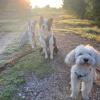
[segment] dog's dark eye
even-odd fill
[[[77,55],[80,56],[84,54],[80,53]]]
[[[89,53],[90,56],[93,54]]]

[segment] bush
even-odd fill
[[[86,10],[86,4],[84,0],[63,0],[63,7],[64,9],[69,10],[74,13],[81,18],[84,18]]]
[[[81,18],[86,18],[93,19],[97,26],[98,24],[100,27],[100,0],[63,0],[63,8],[66,10],[74,13]]]

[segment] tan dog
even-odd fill
[[[36,27],[36,21],[34,20],[35,21],[31,21],[28,23],[27,30],[27,31],[21,34],[20,37],[20,47],[24,46],[24,44],[28,42],[31,46],[32,48],[32,50],[35,46],[35,33],[36,29],[35,31]]]
[[[58,49],[56,45],[56,40],[52,31],[52,27],[53,19],[52,18],[48,19],[44,19],[43,17],[40,17],[40,38],[39,38],[41,46],[43,50],[43,52],[45,55],[45,59],[49,58],[48,57],[48,51],[50,54],[50,59],[53,59],[54,51],[57,53]]]

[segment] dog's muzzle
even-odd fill
[[[88,63],[89,60],[86,58],[84,58],[84,62],[87,63]]]

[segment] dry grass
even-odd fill
[[[82,37],[90,39],[95,40],[98,42],[100,42],[100,28],[98,28],[98,27],[91,24],[93,21],[87,20],[83,19],[85,20],[75,18],[75,17],[68,15],[65,14],[65,15],[58,17],[58,18],[55,22],[55,23],[57,27],[53,30],[59,32],[72,33],[76,34]]]

